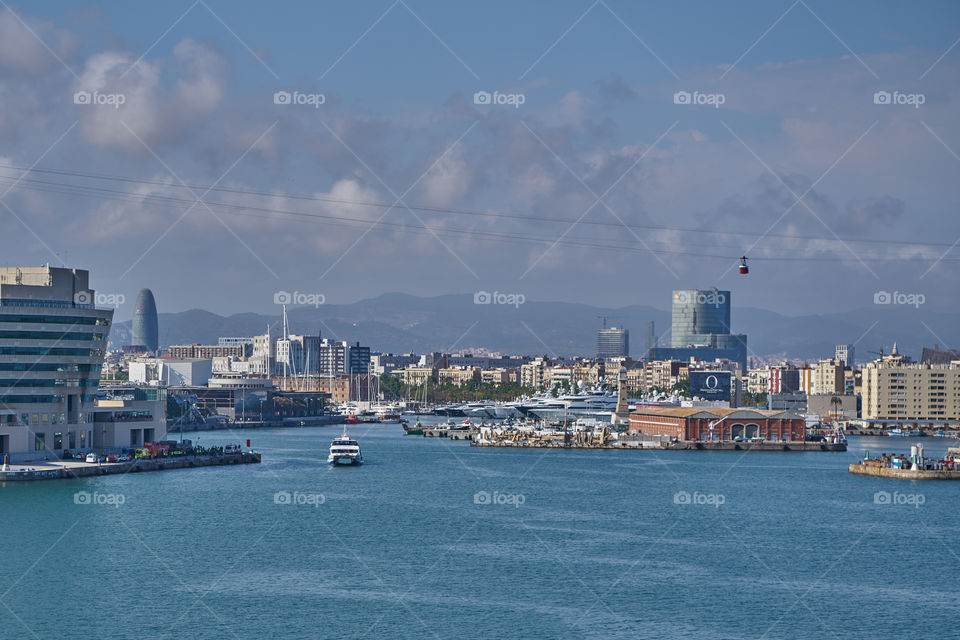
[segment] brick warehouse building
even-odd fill
[[[631,413],[629,420],[629,432],[652,436],[667,436],[672,439],[710,441],[712,424],[712,440],[733,440],[738,437],[745,439],[757,437],[779,441],[803,441],[805,436],[805,419],[794,413],[741,408],[710,409],[670,407],[654,407],[641,409]]]

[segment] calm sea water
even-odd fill
[[[337,426],[243,432],[264,455],[263,465],[139,474],[66,482],[9,484],[0,488],[3,522],[0,528],[0,638],[498,638],[884,638],[954,636],[960,605],[960,482],[911,483],[852,476],[845,467],[866,449],[874,453],[910,446],[911,441],[855,439],[845,454],[511,450],[472,448],[466,443],[404,436],[396,424],[357,429],[367,462],[363,467],[331,469],[323,462]],[[238,440],[226,433],[186,434],[205,445]],[[949,442],[926,440],[928,454],[941,453]],[[80,490],[92,497],[89,504],[76,504]]]

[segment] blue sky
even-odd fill
[[[821,308],[850,309],[870,305],[877,290],[924,293],[930,309],[958,310],[942,284],[957,279],[959,133],[957,127],[960,9],[956,3],[828,2],[354,2],[206,3],[55,2],[0,7],[0,162],[6,165],[0,243],[8,264],[62,262],[91,269],[99,289],[133,296],[141,286],[151,286],[165,311],[202,307],[223,313],[273,310],[272,294],[279,290],[321,291],[330,301],[347,302],[391,291],[428,295],[486,290],[515,291],[531,299],[667,306],[670,289],[714,285],[735,290],[738,302],[793,314]],[[273,104],[276,90],[324,95],[320,107]],[[473,104],[477,90],[522,95],[521,107]],[[125,96],[120,106],[74,104],[76,91]],[[676,104],[676,92],[722,97],[720,106]],[[35,164],[37,168],[96,173],[126,181],[20,171]],[[750,279],[739,279],[730,268],[744,252],[754,261]],[[875,103],[877,91],[916,100],[922,105]],[[204,192],[212,184],[233,190]]]

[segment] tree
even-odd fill
[[[765,407],[767,404],[767,392],[762,392],[752,393],[746,390],[742,395],[743,406]]]
[[[689,378],[685,378],[680,380],[679,380],[673,385],[671,390],[679,395],[683,397],[691,397],[691,386]]]
[[[830,417],[839,420],[842,416],[842,401],[838,396],[833,395],[830,400],[833,410]]]

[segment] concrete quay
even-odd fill
[[[923,470],[899,469],[874,465],[867,465],[860,463],[849,464],[849,473],[875,477],[909,480],[960,480],[960,470]]]
[[[474,430],[470,429],[455,429],[433,428],[424,428],[423,435],[425,437],[448,438],[452,440],[472,440],[474,436]]]
[[[741,442],[731,441],[680,441],[678,442],[666,442],[662,448],[670,450],[699,450],[722,451],[775,451],[798,452],[842,452],[847,450],[846,442],[832,443],[797,441],[759,441],[753,442],[745,441]]]
[[[173,457],[135,460],[128,462],[106,463],[89,463],[74,461],[52,461],[35,464],[30,463],[18,464],[9,464],[9,471],[0,471],[0,482],[13,481],[27,481],[61,479],[67,479],[93,476],[203,467],[245,464],[257,464],[261,462],[261,454],[256,452],[244,452],[246,453],[203,456],[179,456]]]
[[[534,442],[524,440],[518,441],[504,439],[495,441],[479,440],[472,441],[470,446],[485,447],[545,448],[573,449],[645,450],[710,451],[757,451],[780,452],[842,452],[847,450],[846,443],[826,443],[797,441],[777,442],[714,442],[684,441],[676,442],[648,440],[613,440],[603,444],[570,442],[565,444],[558,441]]]

